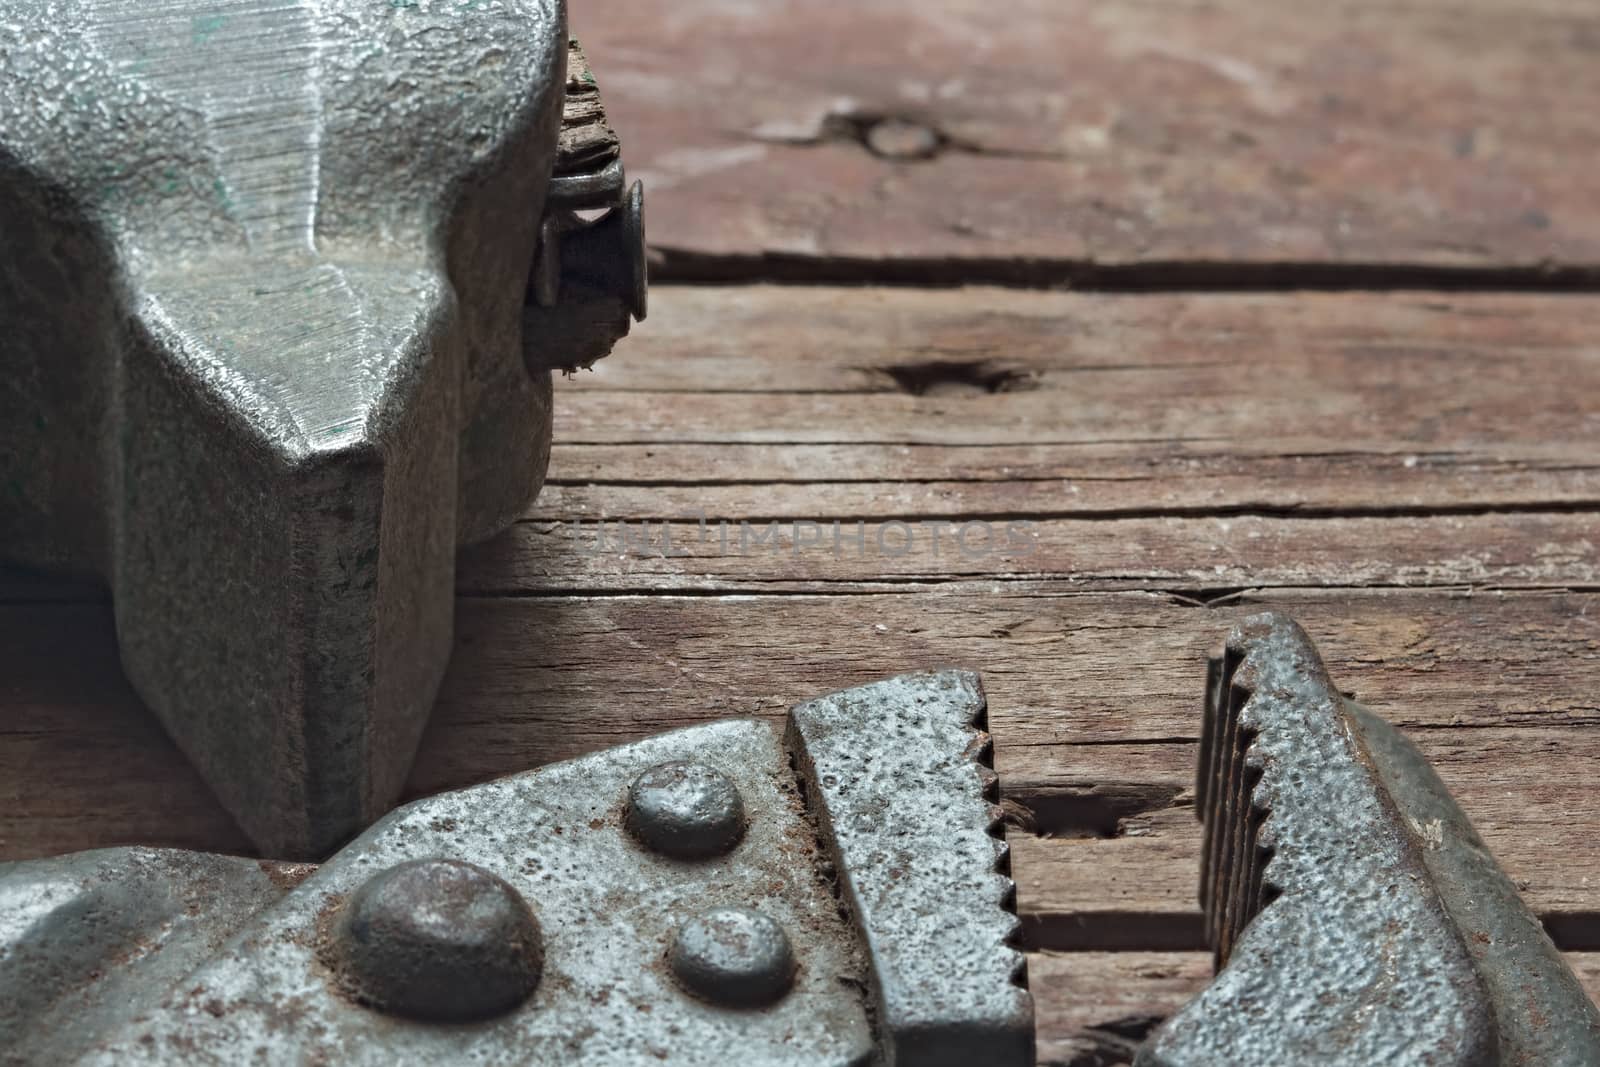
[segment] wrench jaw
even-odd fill
[[[809,802],[833,857],[841,894],[865,940],[871,965],[876,1021],[886,1062],[941,1067],[977,1063],[1023,1067],[1035,1061],[1034,1021],[1012,879],[987,726],[987,702],[977,673],[943,670],[905,675],[812,700],[791,710],[787,735]]]
[[[1423,859],[1493,1005],[1500,1036],[1500,1063],[1583,1067],[1600,1062],[1600,1013],[1536,915],[1532,913],[1426,759],[1397,729],[1354,701],[1346,700],[1346,710],[1378,772],[1421,847]]]
[[[1135,1061],[1142,1067],[1313,1062],[1341,1067],[1377,1063],[1455,1065],[1600,1063],[1600,1017],[1424,760],[1394,729],[1343,696],[1334,686],[1308,637],[1291,619],[1271,612],[1244,620],[1209,667],[1196,802],[1205,827],[1200,897],[1219,973],[1211,986],[1154,1033]],[[1530,1027],[1529,997],[1558,1025]]]
[[[39,1062],[184,1064],[249,1062],[638,1064],[854,1067],[1029,1067],[1034,1061],[1032,1018],[1003,843],[997,839],[980,684],[970,672],[944,671],[891,678],[794,707],[785,733],[754,719],[712,722],[416,802],[391,812],[315,870],[167,850],[112,849],[0,866],[0,912],[27,920],[0,925],[0,992],[25,991],[21,1012],[0,996],[0,1045]]]

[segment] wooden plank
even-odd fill
[[[1156,1024],[1195,997],[1212,978],[1209,953],[1097,952],[1066,953],[1044,952],[1029,954],[1030,983],[1037,1003],[1039,1063],[1045,1067],[1112,1067],[1131,1062],[1131,1053]],[[1600,1001],[1600,952],[1568,953],[1567,960],[1592,998]]]
[[[1418,420],[1440,423],[1428,434],[1461,435],[1472,427],[1452,402],[1490,403],[1481,415],[1512,431],[1514,416],[1562,419],[1584,409],[1576,397],[1555,387],[1569,375],[1591,384],[1600,374],[1593,346],[1593,298],[1578,294],[1424,292],[1074,293],[973,286],[951,289],[737,284],[726,286],[657,285],[651,292],[650,317],[606,360],[561,382],[574,392],[835,393],[901,394],[923,390],[944,402],[991,393],[1050,393],[1073,402],[1058,411],[1065,426],[1099,429],[1191,399],[1190,419],[1234,419],[1272,435],[1313,434],[1324,425],[1285,424],[1283,412],[1324,417],[1373,416],[1348,428],[1367,437],[1417,432],[1396,414],[1412,407]],[[1515,441],[1539,442],[1527,432]]]
[[[1582,160],[1600,152],[1600,113],[1577,102],[1600,98],[1600,19],[1586,0],[1438,0],[1389,6],[1358,0],[1220,0],[1214,3],[1093,3],[1088,0],[1014,0],[1001,12],[981,0],[882,5],[588,0],[573,12],[633,175],[643,177],[651,199],[650,232],[669,272],[704,275],[751,269],[853,264],[864,278],[911,262],[930,280],[981,272],[1020,279],[1076,276],[1062,265],[1164,264],[1181,281],[1183,265],[1318,263],[1486,268],[1600,263],[1600,220]]]
[[[1572,510],[1600,508],[1600,464],[1587,444],[1600,429],[1600,372],[1588,303],[1572,297],[1362,294],[1229,295],[1121,297],[977,290],[950,291],[665,288],[650,326],[595,372],[561,384],[552,483],[521,530],[464,561],[467,589],[550,590],[563,574],[579,589],[760,589],[945,578],[949,560],[901,551],[904,533],[886,530],[887,552],[862,561],[727,559],[699,548],[688,563],[591,558],[578,531],[550,529],[551,521],[684,518],[787,520],[1143,519],[1142,526],[1051,525],[1025,565],[954,566],[954,577],[1081,577],[1091,587],[1122,583],[1219,587],[1329,581],[1587,584],[1593,542]],[[41,583],[0,577],[0,600],[99,598],[94,586]],[[1258,520],[1299,515],[1408,519],[1392,529],[1373,523],[1325,527]],[[1229,533],[1216,524],[1175,531],[1170,516],[1233,516],[1259,513]],[[1468,514],[1428,525],[1429,514],[1546,510],[1537,518]]]
[[[870,517],[869,502],[887,494],[962,495],[961,508],[1082,515],[1263,509],[1355,510],[1600,504],[1600,464],[1587,444],[1600,432],[1600,376],[1591,303],[1575,297],[1477,294],[1221,294],[1124,297],[979,289],[952,291],[665,287],[654,294],[650,323],[593,372],[559,384],[552,491],[540,513],[662,517],[637,499],[637,487],[677,487],[680,498],[651,497],[677,514],[707,486],[746,487],[747,496],[722,498],[739,515],[776,515],[762,494],[773,482],[825,486],[829,514]],[[878,515],[899,514],[903,500],[889,497]]]
[[[1462,469],[1450,458],[1413,477],[1419,458],[1333,455],[1183,458],[1151,455],[1163,446],[1153,443],[1144,455],[1083,461],[1082,467],[1124,467],[1128,474],[1095,471],[1084,477],[992,479],[769,482],[686,484],[695,473],[689,453],[681,451],[683,484],[559,484],[550,486],[524,518],[536,524],[723,520],[740,521],[979,519],[1012,516],[1031,519],[1230,518],[1243,515],[1319,518],[1470,514],[1474,512],[1535,513],[1600,508],[1600,500],[1589,501],[1600,465],[1549,467],[1518,463],[1485,464],[1496,471]],[[928,457],[928,467],[936,473],[943,458],[960,465],[965,450],[895,449]],[[1539,498],[1555,482],[1569,499],[1550,502]],[[757,461],[805,447],[760,448]],[[1389,481],[1370,477],[1381,466],[1400,475]],[[1064,450],[1049,462],[1059,467],[1073,464]],[[1492,504],[1469,502],[1490,494],[1502,499]],[[827,473],[852,474],[847,461]],[[1449,500],[1452,485],[1473,486]],[[1433,503],[1421,503],[1411,487],[1422,490]],[[1236,470],[1247,465],[1256,473],[1243,477]],[[1336,502],[1309,503],[1317,495]]]
[[[1187,807],[1204,656],[1239,614],[1266,605],[1292,610],[1316,636],[1337,680],[1410,733],[1438,767],[1501,860],[1563,937],[1589,945],[1600,913],[1600,859],[1589,846],[1599,814],[1587,788],[1599,744],[1584,727],[1600,721],[1592,679],[1600,651],[1600,594],[1442,595],[1438,593],[1283,590],[1208,610],[1145,594],[1097,595],[465,598],[459,601],[456,654],[411,780],[411,794],[425,794],[622,743],[659,730],[734,715],[779,716],[792,701],[903,670],[942,664],[973,665],[986,675],[1000,774],[1018,824],[1013,836],[1022,907],[1036,946],[1198,947],[1195,877],[1198,835]],[[9,858],[133,841],[238,851],[245,844],[128,688],[117,667],[109,611],[104,605],[12,605],[0,616],[0,855]]]
[[[779,486],[765,496],[791,500],[754,512],[717,509],[719,493],[708,492],[698,501],[709,522],[525,522],[500,539],[462,554],[457,587],[478,595],[562,594],[570,591],[673,592],[869,591],[890,586],[974,591],[1017,582],[1029,590],[1069,592],[1127,588],[1178,590],[1197,596],[1247,587],[1299,586],[1592,587],[1600,584],[1595,517],[1586,513],[1453,515],[1413,517],[1290,519],[1244,516],[1204,518],[1060,519],[970,510],[933,492],[890,521],[840,520],[827,512],[827,494]],[[700,510],[685,500],[680,516]]]
[[[1130,1063],[1138,1044],[1160,1023],[1199,993],[1212,978],[1209,952],[1031,952],[1028,959],[1030,988],[1035,998],[1038,1062],[1043,1067],[1101,1067]]]

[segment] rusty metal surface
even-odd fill
[[[37,567],[101,574],[111,587],[126,674],[252,839],[269,855],[318,857],[388,809],[397,797],[450,652],[455,548],[505,528],[539,491],[549,455],[552,368],[591,363],[642,312],[642,209],[618,191],[612,219],[583,232],[603,277],[542,314],[579,318],[558,330],[523,313],[552,168],[570,182],[615,161],[617,147],[589,83],[564,126],[565,14],[562,0],[418,3],[29,0],[9,5],[0,26],[0,333],[0,556]],[[589,277],[566,256],[562,276]]]
[[[257,878],[256,896],[225,898],[199,912],[213,942],[156,973],[120,956],[128,937],[99,938],[65,979],[51,962],[57,927],[22,921],[7,928],[0,982],[34,991],[29,1011],[6,1016],[12,1041],[26,1041],[34,1059],[108,1064],[238,1062],[656,1064],[945,1064],[950,1057],[914,1039],[936,1033],[959,1049],[992,1032],[997,1004],[1010,1025],[1031,1029],[1031,1001],[1014,983],[1021,956],[1003,942],[1012,927],[1010,882],[993,869],[1003,847],[989,832],[981,695],[975,676],[951,671],[893,679],[795,709],[786,742],[766,723],[733,720],[688,729],[419,802],[393,812],[293,888]],[[41,868],[71,870],[53,910],[64,917],[121,886],[138,850],[108,850],[0,867],[0,915],[23,914],[10,887],[42,883]],[[63,1011],[99,957],[119,957],[122,999],[78,1010],[64,1031],[35,1025]],[[164,876],[182,885],[185,872],[221,868],[237,879],[257,867],[251,860],[165,852]],[[900,738],[891,777],[923,784],[882,792],[862,765],[888,735]],[[891,888],[871,866],[913,842],[915,866]],[[997,1046],[982,1061],[1002,1067],[1032,1063],[1031,1041]],[[890,1015],[878,1015],[871,990],[889,990]],[[828,805],[821,833],[806,798]],[[850,885],[842,905],[834,881]]]
[[[799,754],[809,797],[831,849],[844,896],[863,928],[873,962],[875,1005],[894,1062],[933,1065],[1032,1062],[1034,1051],[1033,1013],[1026,978],[995,773],[989,768],[991,744],[985,731],[987,707],[977,674],[948,671],[933,675],[906,676],[824,697],[795,707],[789,719],[790,748]],[[870,738],[862,737],[862,723],[874,724]]]
[[[1396,730],[1337,691],[1306,634],[1285,615],[1255,615],[1236,628],[1209,670],[1196,803],[1206,828],[1200,895],[1220,970],[1213,984],[1155,1033],[1137,1060],[1142,1067],[1218,1064],[1508,1064],[1579,1065],[1600,1063],[1600,1014],[1425,760]]]
[[[130,1022],[158,996],[218,950],[245,919],[280,899],[307,870],[233,857],[134,847],[86,851],[63,857],[0,865],[0,1063],[42,1063],[70,1061],[87,1053],[100,1036]]]

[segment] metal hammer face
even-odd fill
[[[1155,1033],[1136,1061],[1142,1067],[1316,1063],[1338,1067],[1383,1064],[1477,1067],[1499,1064],[1584,1065],[1600,1063],[1600,1014],[1423,756],[1392,727],[1336,690],[1307,635],[1288,617],[1263,613],[1242,622],[1210,665],[1197,791],[1205,838],[1200,897],[1220,970],[1212,985]]]
[[[571,337],[524,335],[525,297],[561,132],[568,45],[562,0],[236,0],[223,4],[184,0],[11,3],[0,40],[0,436],[0,552],[25,564],[98,573],[110,583],[125,672],[258,847],[283,858],[321,855],[390,807],[398,795],[450,652],[455,547],[506,527],[539,491],[550,447],[550,372]]]

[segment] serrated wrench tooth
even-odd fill
[[[986,699],[977,674],[948,670],[894,678],[797,705],[790,714],[788,734],[812,806],[836,863],[845,900],[866,940],[880,1027],[892,1063],[942,1065],[1033,1063],[1033,1008],[1026,986],[1026,957],[1015,947],[1018,925],[1001,809],[987,798],[993,779]]]

